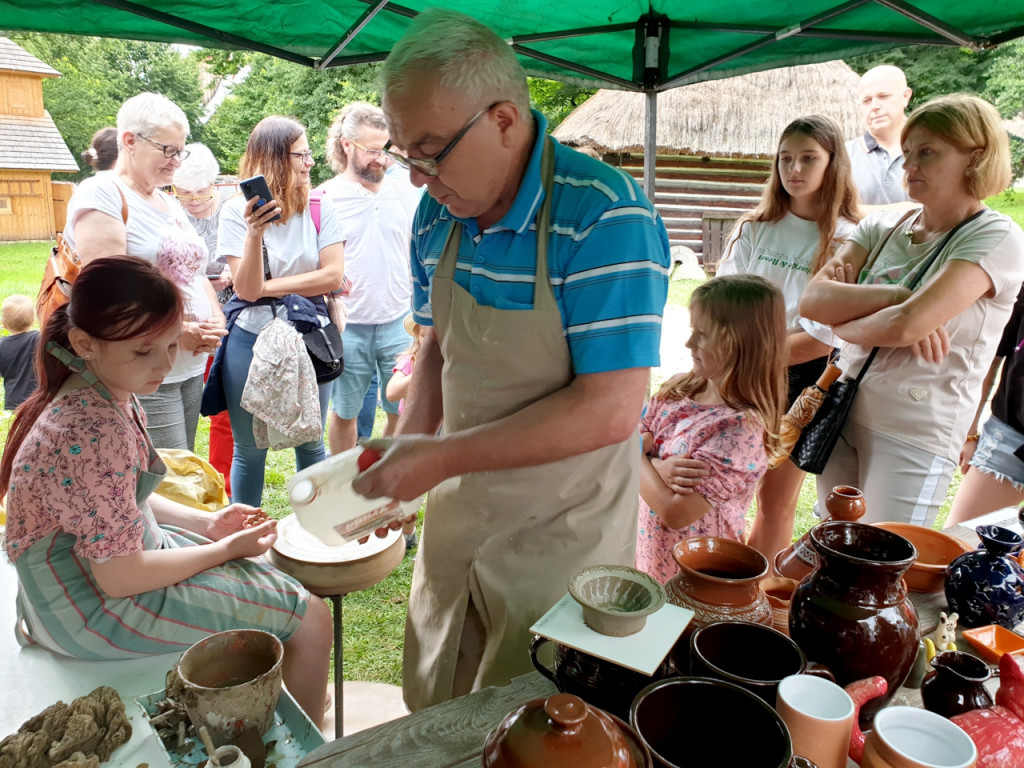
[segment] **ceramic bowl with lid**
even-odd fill
[[[602,634],[619,637],[629,636],[644,628],[648,616],[661,608],[666,603],[666,594],[662,585],[648,574],[631,567],[619,565],[597,565],[580,569],[571,576],[568,585],[569,594],[582,606],[584,622],[592,629]]]
[[[551,766],[572,766],[576,768],[652,768],[650,754],[630,727],[616,717],[588,705],[581,699],[571,694],[559,693],[546,698],[536,699],[510,712],[488,735],[481,757],[484,768],[547,768]]]

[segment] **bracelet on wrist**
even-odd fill
[[[980,438],[980,433],[969,434],[965,439],[968,442],[977,442]]]

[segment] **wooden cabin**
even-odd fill
[[[783,128],[800,115],[821,114],[836,120],[848,140],[864,132],[856,97],[859,76],[841,60],[826,63],[788,67],[675,88],[658,94],[655,205],[664,221],[672,244],[690,247],[709,270],[718,262],[733,222],[758,203]],[[594,146],[607,162],[642,180],[645,118],[645,94],[602,89],[577,108],[552,133],[560,142],[574,146]]]
[[[35,240],[51,240],[63,225],[63,216],[55,217],[54,194],[65,202],[69,192],[67,184],[51,182],[51,172],[77,172],[78,166],[43,104],[42,82],[44,78],[59,77],[60,73],[8,39],[0,36],[0,241]]]

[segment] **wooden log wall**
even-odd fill
[[[696,252],[701,263],[705,263],[704,244],[709,224],[715,229],[715,222],[723,222],[727,232],[729,222],[756,206],[770,169],[771,160],[704,156],[658,155],[656,162],[655,204],[666,226],[671,244],[688,246]],[[606,161],[623,169],[642,183],[644,158],[640,154],[606,155]],[[707,254],[715,260],[721,254]],[[718,223],[715,235],[724,225]]]
[[[0,170],[0,241],[31,240],[50,240],[54,238],[55,226],[51,197],[50,174],[47,170]]]

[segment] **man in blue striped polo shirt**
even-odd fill
[[[631,177],[548,138],[544,116],[530,109],[525,74],[508,45],[488,28],[460,13],[430,9],[419,15],[385,62],[383,104],[398,162],[409,167],[413,183],[428,190],[414,220],[411,254],[415,319],[425,328],[402,418],[382,460],[358,479],[355,488],[366,495],[413,499],[430,489],[409,608],[403,674],[405,700],[413,711],[487,685],[501,685],[530,669],[529,628],[565,594],[568,577],[578,568],[599,563],[634,564],[640,449],[636,432],[651,366],[658,365],[661,319],[667,292],[669,247],[662,221]]]

